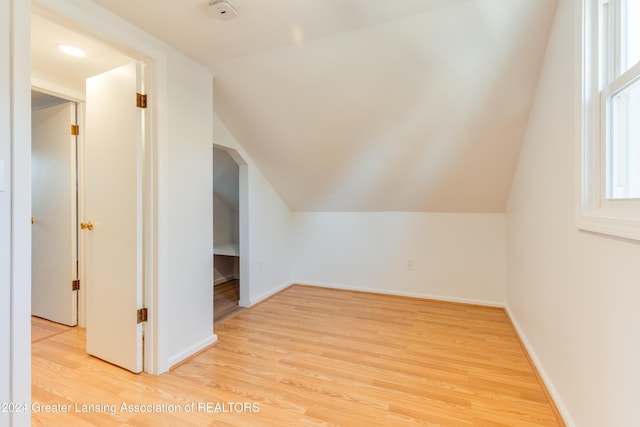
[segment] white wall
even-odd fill
[[[168,316],[163,324],[167,329],[169,365],[175,364],[214,341],[213,328],[213,259],[211,255],[213,244],[213,203],[212,128],[213,106],[211,95],[212,91],[212,75],[207,69],[173,50],[167,50],[169,84],[167,101],[168,143],[159,169],[165,173],[159,187],[159,197],[164,199],[159,215],[164,217],[166,227],[161,227],[158,233],[166,233],[166,239],[159,239],[160,259],[167,261],[165,277],[160,277],[164,282],[160,284],[160,298],[167,298]]]
[[[30,356],[30,254],[31,250],[30,217],[31,192],[30,183],[30,129],[29,36],[29,2],[19,2],[7,0],[0,0],[0,161],[4,162],[3,184],[0,195],[0,402],[12,402],[29,404],[31,395]],[[0,425],[25,426],[31,424],[29,411],[11,414],[0,410]]]
[[[508,306],[513,318],[521,329],[535,359],[568,424],[583,427],[618,426],[638,425],[638,400],[640,389],[640,244],[577,231],[574,221],[575,135],[576,121],[574,55],[575,8],[577,0],[561,0],[551,36],[507,211],[508,257]]]
[[[505,217],[501,214],[400,213],[387,212],[326,213],[296,212],[293,217],[294,255],[294,277],[296,282],[326,286],[495,305],[504,305],[506,280],[505,249]],[[414,269],[406,269],[409,259],[414,261]]]
[[[251,239],[251,290],[249,303],[252,305],[260,301],[292,283],[291,217],[291,212],[275,190],[262,174],[258,168],[250,168],[249,173],[250,214],[252,214]]]
[[[292,284],[291,243],[291,213],[288,207],[219,118],[214,115],[214,144],[236,151],[244,165],[240,165],[240,260],[241,294],[240,305],[250,306]],[[243,186],[246,194],[243,195]]]
[[[215,248],[232,245],[237,246],[239,241],[238,218],[238,212],[232,209],[226,202],[226,201],[215,192],[216,184],[214,180],[213,209],[213,222],[214,244]],[[214,255],[214,285],[229,281],[239,277],[239,270],[238,257],[234,256]],[[214,170],[217,165],[214,159]]]
[[[224,199],[214,192],[213,197],[213,217],[214,245],[217,247],[233,244],[237,244],[239,239],[238,220],[238,212],[234,210],[228,205]]]
[[[216,285],[230,281],[235,279],[239,279],[239,257],[235,256],[214,255],[214,285]]]

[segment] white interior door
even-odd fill
[[[86,328],[86,348],[88,353],[134,372],[142,371],[142,324],[137,324],[137,309],[142,307],[142,111],[136,107],[136,93],[141,83],[139,65],[130,64],[88,79],[86,91],[86,128],[84,162],[83,224],[91,223],[92,229],[85,228],[81,231],[85,250]]]
[[[76,137],[71,135],[71,124],[75,124],[76,112],[74,102],[65,103],[32,111],[32,314],[56,322],[72,326],[77,325],[77,291],[72,290],[72,281],[77,278],[77,262],[76,169]]]

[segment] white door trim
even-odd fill
[[[250,297],[251,281],[249,256],[250,258],[249,212],[248,163],[242,154],[232,147],[216,142],[213,147],[227,152],[238,166],[239,194],[238,223],[239,231],[239,252],[240,298],[238,304],[242,307],[248,307],[252,306]]]
[[[29,36],[30,2],[0,0],[0,15],[3,23],[0,34],[0,89],[7,95],[0,98],[0,160],[4,165],[4,184],[0,192],[0,233],[6,238],[0,239],[0,345],[2,349],[0,353],[0,402],[18,402],[25,411],[0,413],[0,425],[21,426],[30,426],[31,372],[30,312],[31,296],[31,225],[30,221],[31,199],[30,96],[29,71],[30,61]]]

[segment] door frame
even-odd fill
[[[143,279],[143,304],[148,310],[148,319],[143,328],[143,371],[152,374],[156,374],[164,370],[160,364],[158,336],[157,296],[158,278],[158,262],[157,237],[158,233],[157,214],[158,207],[157,188],[157,175],[158,157],[157,153],[158,135],[156,115],[158,114],[157,103],[151,101],[147,106],[143,128],[143,143],[142,174],[143,178],[142,199],[142,235],[143,259],[142,263]],[[157,70],[162,69],[164,60],[160,53],[155,51],[146,55],[127,45],[111,39],[105,34],[88,29],[88,21],[83,25],[82,19],[76,20],[64,11],[48,9],[43,0],[36,0],[32,5],[31,12],[44,17],[75,32],[95,38],[128,56],[143,66],[143,90],[152,100],[156,99],[156,87],[166,81],[166,73],[158,73]],[[32,84],[33,89],[76,102],[78,110],[78,123],[80,127],[78,154],[79,195],[78,216],[81,221],[84,217],[84,205],[83,200],[85,168],[84,157],[85,100],[83,93],[44,81],[33,79]],[[80,260],[79,271],[80,286],[78,320],[80,326],[86,326],[86,286],[90,286],[86,281],[86,272],[82,261],[86,249],[84,233],[79,233],[78,246]]]
[[[50,83],[44,80],[36,79],[32,79],[31,86],[32,90],[57,97],[72,102],[76,104],[76,123],[81,129],[80,133],[77,137],[76,158],[77,194],[76,208],[77,214],[77,221],[78,225],[83,214],[81,195],[82,187],[81,169],[82,165],[81,152],[84,142],[84,132],[81,130],[84,129],[84,94],[68,88]],[[83,283],[85,283],[81,274],[82,269],[81,260],[83,252],[82,239],[82,234],[76,229],[77,239],[77,252],[79,264],[78,271],[78,278],[82,284],[78,291],[77,318],[77,326],[82,327],[86,327],[85,318],[85,293]]]
[[[239,236],[239,272],[240,280],[239,287],[240,297],[238,303],[239,307],[251,307],[250,291],[251,287],[250,260],[249,211],[249,186],[248,164],[244,157],[234,148],[214,142],[212,148],[227,152],[229,155],[238,166],[239,194],[238,220]]]

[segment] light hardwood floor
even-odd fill
[[[355,426],[402,425],[453,426],[555,426],[563,425],[521,346],[503,310],[399,297],[298,286],[293,286],[262,303],[231,318],[215,329],[220,342],[175,369],[159,377],[143,374],[135,375],[85,355],[84,331],[76,327],[33,342],[33,402],[71,408],[71,413],[33,413],[33,425],[56,426],[207,426],[310,426],[332,425]],[[156,405],[156,413],[129,412],[121,410],[123,405]],[[173,404],[180,413],[168,413],[169,406]],[[86,413],[76,412],[84,408],[94,410]]]
[[[66,332],[72,329],[72,327],[67,326],[49,321],[48,320],[32,316],[31,325],[31,342],[33,343],[41,340],[46,339],[58,334]]]

